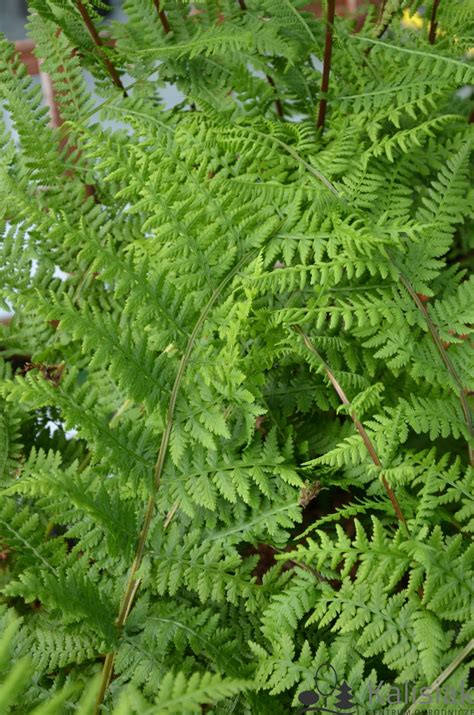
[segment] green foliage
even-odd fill
[[[380,704],[368,701],[371,684],[384,680],[380,698],[409,681],[419,689],[430,685],[472,641],[473,432],[470,402],[474,389],[471,352],[473,327],[471,143],[472,9],[461,0],[439,3],[436,42],[429,42],[430,1],[420,28],[401,23],[404,3],[387,1],[379,17],[372,6],[359,33],[350,18],[336,17],[325,128],[316,129],[326,27],[297,0],[205,0],[192,14],[184,1],[124,0],[125,21],[102,24],[99,1],[30,0],[29,32],[56,91],[62,126],[52,128],[39,91],[6,39],[0,44],[0,103],[5,112],[0,161],[1,303],[13,316],[0,324],[0,573],[2,633],[0,648],[0,711],[7,713],[146,714],[193,713],[281,715],[299,707],[298,693],[314,689],[316,672],[329,690],[328,662],[351,687],[360,712],[375,712]],[[468,658],[450,675],[450,688],[467,685]],[[163,99],[172,85],[183,97],[171,108]]]

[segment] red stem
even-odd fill
[[[282,105],[281,101],[277,98],[274,100],[276,111],[277,113],[280,118],[283,118],[284,114]],[[266,77],[268,83],[275,89],[275,83],[273,79],[270,75],[267,74]]]
[[[439,334],[437,327],[432,320],[428,311],[411,284],[404,274],[400,270],[400,280],[408,292],[418,309],[424,318],[434,343],[443,362],[448,372],[458,388],[461,405],[468,434],[468,450],[470,465],[474,467],[474,449],[473,445],[474,437],[474,429],[468,397],[467,391],[464,387],[460,377],[449,356]]]
[[[159,16],[165,34],[168,34],[170,31],[170,26],[165,12],[160,7],[160,0],[153,0],[154,4],[155,7]]]
[[[103,42],[86,8],[81,0],[77,0],[77,7],[89,33],[93,39],[97,47],[101,57],[115,85],[123,92],[124,96],[128,96],[117,71],[114,65],[109,59],[103,49]]]
[[[277,114],[279,118],[284,118],[284,113],[282,104],[279,98],[276,98],[274,101]],[[271,87],[275,89],[275,83],[273,79],[270,75],[266,74],[266,79],[268,83]],[[242,11],[246,11],[247,9],[245,0],[238,0],[239,6]]]
[[[389,26],[392,18],[392,14],[388,13],[384,23],[382,25],[382,20],[386,5],[387,0],[382,0],[378,17],[375,28],[375,38],[381,37],[385,32]],[[364,51],[364,55],[368,56],[373,49],[374,45],[369,45]]]
[[[436,39],[437,24],[438,24],[436,19],[437,11],[439,6],[440,0],[434,0],[433,4],[430,24],[429,39],[430,44],[434,44]]]
[[[350,403],[342,387],[336,378],[333,372],[300,326],[296,325],[292,327],[303,339],[304,343],[310,352],[314,354],[322,364],[326,374],[343,405],[350,407]],[[374,446],[367,432],[355,413],[351,411],[350,416],[373,462],[378,469],[382,469],[382,465]],[[409,532],[407,522],[400,505],[393,490],[384,475],[382,475],[382,484],[391,502],[397,517],[404,527],[408,534]]]
[[[327,16],[326,23],[326,33],[323,66],[323,71],[321,83],[321,94],[326,94],[329,87],[329,81],[331,66],[333,35],[333,30],[335,14],[335,6],[336,0],[328,0]],[[317,128],[324,128],[327,105],[327,99],[323,96],[319,105],[319,112],[317,124]]]

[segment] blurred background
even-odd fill
[[[24,28],[27,14],[27,4],[26,0],[0,0],[0,32],[4,34],[9,40],[17,40],[24,39],[26,35]],[[111,17],[116,18],[121,16],[120,10],[121,0],[106,0],[111,7]]]
[[[9,39],[14,40],[24,38],[24,32],[23,28],[26,15],[26,5],[24,0],[3,0],[0,4],[0,31]]]
[[[9,40],[17,40],[24,39],[25,35],[24,25],[26,20],[27,8],[26,0],[0,0],[0,32],[4,34]],[[338,12],[353,12],[362,4],[362,0],[337,0],[337,7]],[[120,18],[122,15],[120,8],[121,4],[121,0],[104,0],[111,6],[110,15],[113,19]],[[313,10],[319,15],[321,8],[321,2],[309,2],[308,8]]]

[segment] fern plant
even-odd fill
[[[0,164],[3,303],[12,316],[1,328],[0,381],[2,618],[0,708],[10,713],[223,713],[255,714],[296,712],[318,677],[327,693],[333,669],[350,687],[359,712],[376,712],[384,703],[401,713],[412,703],[390,697],[408,681],[417,688],[466,688],[472,639],[473,428],[471,415],[473,306],[470,163],[473,6],[461,0],[427,2],[416,24],[405,21],[419,10],[420,2],[389,2],[367,8],[363,27],[335,15],[332,0],[319,20],[304,10],[302,0],[207,0],[193,8],[181,1],[124,0],[125,21],[102,25],[100,1],[30,0],[29,33],[54,84],[61,122],[52,128],[39,93],[6,39],[0,45],[0,96],[5,117]],[[182,99],[170,108],[162,98],[167,86],[176,86]],[[465,712],[463,703],[451,703],[450,712]],[[378,700],[369,697],[378,682]]]

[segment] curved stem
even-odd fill
[[[310,352],[318,358],[324,369],[328,378],[343,404],[350,407],[350,403],[342,387],[336,378],[329,366],[299,325],[294,325],[294,329],[303,339],[305,345]],[[359,434],[372,460],[377,468],[382,468],[382,464],[377,454],[373,444],[363,425],[357,417],[355,413],[351,410],[350,415]],[[400,505],[392,489],[383,475],[381,482],[391,502],[397,517],[409,534],[407,522]]]
[[[247,127],[248,131],[255,134],[263,139],[273,142],[279,146],[291,156],[307,170],[311,174],[325,185],[331,192],[335,196],[344,204],[347,202],[337,189],[320,171],[306,161],[295,149],[272,134],[266,134],[252,127]]]
[[[116,622],[117,630],[121,632],[131,610],[139,585],[137,573],[142,563],[147,539],[155,509],[157,497],[173,424],[174,413],[177,399],[182,380],[193,349],[196,338],[214,304],[222,292],[242,267],[258,253],[255,249],[250,254],[246,254],[229,272],[215,290],[200,315],[189,338],[186,348],[181,359],[175,379],[168,406],[166,424],[155,465],[152,491],[147,502],[142,528],[139,537],[135,555],[130,571]],[[109,652],[105,658],[99,691],[95,706],[94,715],[98,715],[108,687],[112,678],[115,656],[115,652]]]
[[[470,407],[468,403],[466,390],[463,386],[461,379],[456,370],[445,348],[441,339],[437,328],[430,316],[427,309],[419,297],[408,279],[400,270],[396,264],[392,259],[392,263],[399,269],[400,280],[424,318],[434,343],[445,366],[448,372],[458,388],[460,401],[468,434],[468,451],[470,464],[474,467],[474,448],[472,443],[474,439],[474,431]]]

